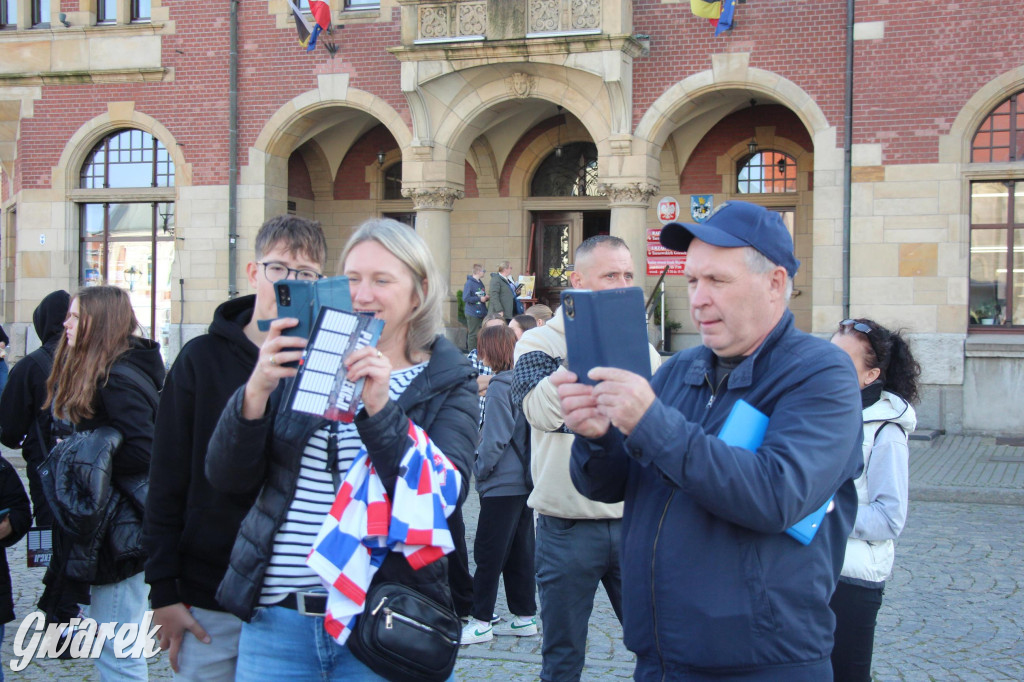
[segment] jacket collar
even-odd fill
[[[752,385],[754,368],[762,354],[770,353],[780,339],[792,329],[794,318],[788,307],[784,312],[780,320],[757,349],[743,360],[729,375],[727,386],[733,388],[744,388]],[[684,377],[684,382],[695,386],[704,383],[706,376],[710,376],[714,370],[714,352],[705,346],[701,346],[695,359],[691,364]]]
[[[430,349],[430,357],[427,365],[417,378],[405,389],[397,402],[404,406],[417,404],[427,397],[445,390],[457,383],[475,377],[477,373],[463,354],[444,336],[438,335]]]

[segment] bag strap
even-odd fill
[[[132,365],[125,363],[120,363],[114,365],[111,369],[111,374],[116,374],[127,379],[133,384],[142,389],[154,410],[159,404],[159,393],[152,379],[146,375],[140,370]]]
[[[522,450],[519,445],[516,438],[517,434],[520,430],[518,427],[521,422],[526,423],[525,414],[521,408],[517,408],[517,415],[514,424],[510,444],[519,458],[527,476],[527,481],[532,478],[530,455]],[[527,423],[527,433],[529,436],[529,427]]]

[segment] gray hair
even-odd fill
[[[746,264],[749,271],[754,274],[766,274],[777,267],[784,267],[773,262],[766,256],[752,246],[744,246]],[[787,274],[785,297],[787,305],[790,300],[792,295],[794,283],[792,277]]]
[[[359,225],[344,247],[338,266],[338,274],[343,274],[347,257],[355,246],[366,241],[375,241],[406,265],[413,279],[414,291],[418,299],[418,304],[409,319],[409,328],[406,343],[406,354],[416,351],[429,351],[442,327],[442,307],[448,288],[425,241],[409,226],[389,218],[372,218]]]

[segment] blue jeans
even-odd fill
[[[90,590],[90,604],[84,609],[87,616],[101,623],[141,623],[148,607],[149,586],[145,582],[144,573],[140,573],[114,584],[92,586]],[[106,639],[99,658],[94,661],[102,682],[148,680],[148,670],[146,658],[116,658],[113,641]]]
[[[340,645],[324,630],[324,618],[303,615],[294,610],[278,606],[258,608],[249,622],[242,625],[235,682],[262,682],[266,680],[286,680],[377,681],[384,680],[355,658],[347,646]]]
[[[598,583],[603,584],[620,624],[622,620],[620,555],[621,519],[583,520],[564,519],[541,514],[537,519],[536,558],[537,583],[540,595],[543,632],[541,679],[547,682],[579,681],[584,664],[589,622]]]

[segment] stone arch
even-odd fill
[[[403,149],[408,147],[412,138],[409,128],[398,113],[383,100],[362,90],[348,87],[349,76],[345,74],[320,75],[318,88],[301,94],[284,104],[266,121],[251,149],[266,155],[287,158],[304,140],[305,134],[315,129],[334,108],[348,108],[366,113],[385,126]],[[249,165],[254,164],[251,158]]]
[[[718,60],[713,58],[716,63],[712,69],[687,77],[666,90],[643,115],[635,131],[635,138],[647,146],[646,154],[652,166],[657,167],[661,149],[672,132],[700,113],[695,103],[729,90],[738,90],[763,95],[793,111],[809,132],[818,151],[821,135],[829,135],[835,145],[835,129],[812,97],[793,82],[774,73],[748,66],[745,61],[741,64],[717,64]],[[678,160],[684,166],[686,158]]]
[[[158,139],[167,150],[175,164],[175,187],[188,186],[192,184],[192,167],[186,161],[182,150],[169,130],[154,118],[136,110],[133,102],[108,103],[108,111],[82,124],[68,140],[57,164],[51,171],[51,188],[69,191],[77,188],[79,172],[87,156],[98,142],[111,133],[128,128],[143,130]]]
[[[333,179],[327,157],[319,143],[311,139],[296,150],[300,155],[305,164],[310,177],[314,200],[331,200],[333,196]]]
[[[506,102],[530,99],[545,100],[561,106],[578,119],[598,147],[599,158],[612,153],[610,138],[615,134],[609,115],[614,105],[606,83],[597,76],[579,71],[580,78],[567,82],[561,67],[557,71],[558,75],[549,75],[543,65],[530,65],[532,85],[527,98],[520,98],[511,92],[505,80],[512,77],[513,67],[489,67],[491,79],[477,83],[474,79],[467,79],[467,88],[472,88],[471,95],[452,98],[453,105],[444,118],[439,120],[435,137],[435,151],[441,151],[450,157],[450,168],[461,168],[461,163],[473,141],[483,133],[493,112]]]
[[[1024,89],[1024,64],[1001,74],[978,89],[967,101],[956,116],[948,134],[939,136],[939,162],[970,164],[970,147],[977,128],[994,108],[1009,96]]]

